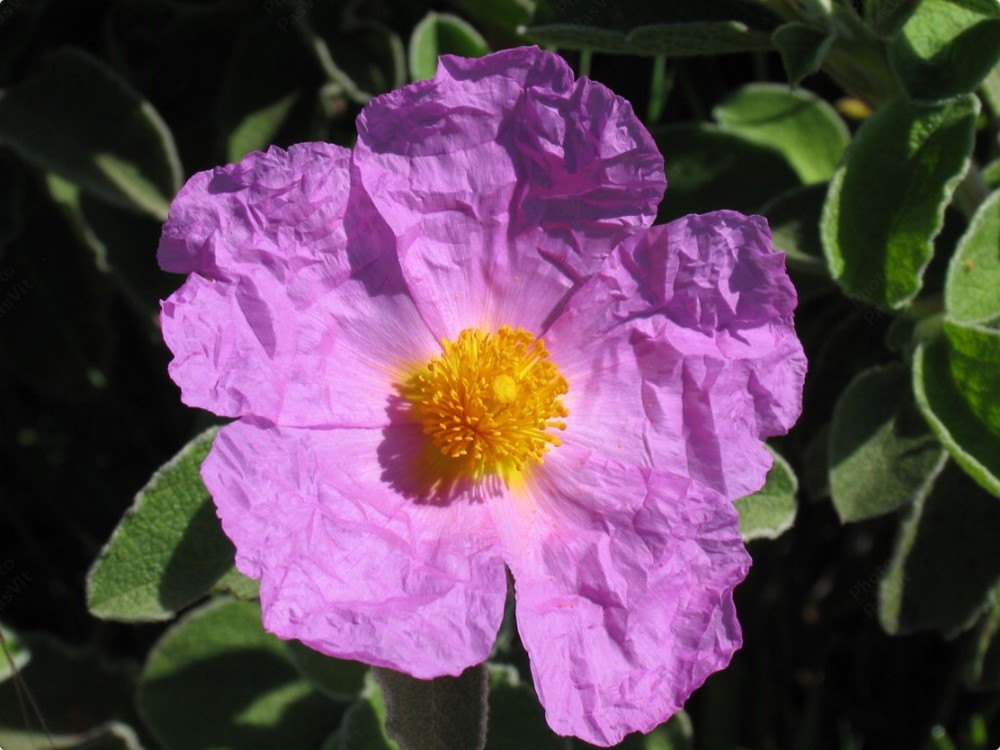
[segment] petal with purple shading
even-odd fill
[[[399,670],[424,679],[446,674],[455,675],[487,658],[501,621],[506,593],[506,577],[497,538],[485,503],[462,500],[442,504],[422,503],[399,493],[388,480],[391,471],[374,459],[386,439],[385,430],[320,430],[260,427],[243,421],[222,428],[201,472],[214,499],[225,531],[238,547],[237,566],[245,574],[261,579],[261,598],[265,628],[284,638],[295,638],[323,653]]]
[[[425,319],[439,337],[452,337],[469,325],[496,327],[504,324],[536,331],[544,326],[567,292],[579,284],[632,228],[650,224],[665,186],[661,155],[626,101],[586,78],[575,81],[562,59],[534,48],[520,48],[476,60],[443,57],[436,77],[374,99],[359,116],[355,163],[364,187],[396,237],[403,273]]]
[[[349,176],[350,150],[326,143],[302,143],[285,150],[273,146],[266,152],[253,152],[237,163],[198,173],[189,179],[173,200],[158,251],[160,267],[174,273],[195,273],[215,279],[254,275],[268,268],[274,274],[334,277],[347,270],[342,255],[336,251],[344,245],[343,221],[351,188]]]
[[[533,677],[550,726],[559,734],[574,735],[597,745],[613,746],[631,731],[648,732],[676,712],[708,675],[726,666],[742,639],[732,600],[733,589],[745,577],[750,561],[739,534],[737,514],[730,501],[688,479],[664,472],[624,465],[568,445],[532,474],[524,497],[494,507],[494,515],[515,582],[518,628],[530,658]]]
[[[564,440],[641,465],[650,465],[692,478],[734,500],[762,487],[771,460],[762,443],[768,437],[786,432],[799,415],[806,362],[791,319],[796,295],[783,267],[783,257],[771,250],[769,232],[763,219],[727,211],[701,216],[690,216],[640,232],[609,257],[599,272],[572,297],[544,338],[572,384],[567,401],[571,414]]]
[[[185,284],[160,306],[164,339],[174,355],[169,374],[181,386],[183,402],[229,417],[251,415],[288,426],[379,426],[385,423],[384,399],[403,369],[428,358],[439,349],[412,302],[391,249],[393,239],[363,193],[356,191],[348,202],[342,228],[326,237],[330,244],[314,249],[317,257],[306,261],[306,250],[279,255],[263,252],[264,239],[249,240],[236,252],[237,239],[214,238],[216,257],[226,248],[225,272],[210,276],[191,274]],[[259,164],[259,154],[247,158],[260,182],[246,187],[244,199],[269,204],[269,190],[279,192],[271,200],[289,200],[286,187]],[[271,149],[266,165],[279,170],[282,151]],[[277,220],[271,217],[261,231],[268,234]],[[288,158],[298,169],[300,156],[293,159],[290,150]],[[252,204],[244,208],[248,215],[257,215]],[[300,218],[297,211],[289,213],[289,220]],[[345,168],[340,177],[349,179]]]

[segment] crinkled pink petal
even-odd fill
[[[213,278],[253,277],[267,270],[294,283],[299,275],[336,277],[346,272],[347,262],[340,250],[344,245],[344,216],[351,188],[348,172],[351,155],[349,150],[327,143],[302,143],[285,150],[273,146],[266,152],[253,152],[237,163],[198,173],[189,179],[173,200],[157,254],[162,269],[178,273],[194,273]]]
[[[438,504],[422,502],[399,492],[396,462],[411,438],[389,430],[326,430],[262,427],[243,420],[222,428],[201,472],[216,504],[225,532],[237,546],[237,568],[260,581],[264,626],[282,638],[294,638],[326,654],[399,670],[423,679],[457,673],[488,658],[505,608],[506,578],[499,543],[485,503],[462,500]]]
[[[571,412],[564,440],[634,463],[656,467],[691,478],[733,500],[760,489],[772,460],[762,444],[765,438],[786,432],[798,417],[806,362],[791,319],[797,297],[784,269],[784,256],[771,250],[769,230],[764,219],[725,211],[687,217],[637,233],[608,259],[599,272],[573,296],[544,339],[572,385],[566,402]]]
[[[436,77],[376,98],[358,118],[359,141],[353,157],[362,183],[395,236],[404,275],[424,318],[439,337],[451,337],[470,325],[497,327],[504,324],[538,330],[547,322],[567,292],[595,270],[613,246],[633,229],[651,223],[665,186],[662,159],[652,139],[627,102],[588,78],[574,81],[570,69],[558,56],[532,48],[519,48],[472,60],[442,56]]]
[[[386,423],[386,399],[401,369],[431,356],[439,346],[420,317],[403,282],[388,231],[360,190],[344,203],[338,190],[351,182],[344,153],[308,144],[283,152],[279,149],[252,155],[239,164],[195,176],[173,206],[161,246],[161,260],[174,270],[197,266],[182,288],[162,303],[161,320],[165,341],[175,357],[169,368],[185,402],[224,416],[254,415],[275,423],[293,426],[379,426]],[[228,188],[223,201],[206,189],[218,178]],[[314,201],[316,216],[302,213],[304,205]],[[189,229],[187,244],[173,240]],[[318,216],[329,225],[325,232],[318,229]],[[318,181],[313,172],[325,174],[330,183]]]
[[[525,497],[493,505],[493,513],[515,583],[518,628],[530,658],[533,678],[550,726],[559,734],[576,736],[603,747],[616,744],[630,731],[648,732],[678,710],[708,675],[726,666],[742,641],[732,597],[733,589],[746,575],[750,562],[739,533],[737,512],[727,499],[689,479],[657,470],[626,465],[566,444],[532,475]]]

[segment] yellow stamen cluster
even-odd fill
[[[523,469],[528,462],[541,463],[549,446],[559,446],[561,440],[548,430],[567,428],[563,418],[569,414],[560,397],[568,392],[568,383],[548,357],[544,343],[524,329],[505,326],[493,333],[471,328],[461,331],[456,341],[442,340],[443,351],[410,379],[404,392],[425,432],[443,455],[464,462],[463,472],[471,478]]]

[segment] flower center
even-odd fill
[[[403,391],[424,431],[443,455],[464,462],[463,473],[476,479],[485,475],[520,470],[529,462],[541,463],[549,446],[558,446],[562,441],[548,430],[567,428],[563,418],[569,414],[560,397],[568,391],[568,383],[548,356],[544,343],[524,329],[503,326],[495,334],[472,328],[461,331],[456,341],[442,340],[443,351],[410,379]]]

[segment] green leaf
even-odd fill
[[[923,0],[873,0],[871,11],[867,18],[869,24],[878,35],[889,36],[896,33]]]
[[[981,175],[990,190],[1000,189],[1000,157],[989,163],[982,168]],[[1000,65],[997,69],[1000,70]]]
[[[480,23],[493,25],[511,31],[528,22],[535,8],[535,0],[491,0],[487,3],[480,0],[451,0],[452,4],[458,7],[462,12]]]
[[[544,712],[532,688],[522,680],[516,668],[509,665],[490,664],[489,669],[489,717],[486,746],[487,750],[517,750],[530,748],[534,750],[564,750],[567,746],[564,740],[553,733],[546,723]]]
[[[449,14],[430,11],[416,26],[410,38],[409,51],[410,72],[412,80],[421,80],[433,78],[437,68],[438,56],[445,54],[455,54],[467,57],[482,57],[490,52],[489,45],[474,27],[459,17]]]
[[[291,92],[274,100],[247,114],[230,131],[226,146],[227,160],[231,162],[237,162],[251,152],[265,150],[271,144],[276,142],[282,126],[288,119],[299,98],[297,92]]]
[[[354,701],[359,697],[366,684],[366,677],[370,671],[368,666],[357,661],[339,659],[327,656],[296,641],[288,641],[288,650],[290,658],[302,676],[308,680],[319,690],[332,699],[342,701]]]
[[[947,454],[918,411],[909,385],[910,377],[908,367],[897,364],[863,371],[842,393],[834,410],[830,438],[830,486],[833,503],[842,521],[856,521],[881,515],[923,498],[931,488],[934,479],[943,467]]]
[[[661,152],[669,155],[669,189],[661,205],[658,221],[662,222],[688,214],[721,209],[734,209],[748,214],[756,212],[773,197],[801,184],[798,178],[784,158],[776,152],[709,124],[681,124],[652,129],[652,133]]]
[[[944,331],[949,344],[951,374],[956,386],[963,396],[972,413],[1000,438],[1000,359],[1000,331],[973,325],[965,325],[945,320]]]
[[[264,150],[271,144],[304,141],[319,136],[309,128],[316,116],[317,92],[323,81],[322,70],[301,34],[275,34],[274,19],[266,15],[245,31],[234,46],[220,83],[216,119],[221,129],[227,161],[236,162],[252,151]]]
[[[981,489],[952,463],[948,463],[926,498],[915,504],[911,515],[901,528],[899,540],[880,587],[880,620],[888,632],[898,635],[931,628],[952,636],[968,628],[989,603],[989,595],[1000,581],[1000,556],[991,553],[1000,537],[1000,503]]]
[[[711,3],[692,3],[685,0],[661,0],[655,3],[650,3],[643,0],[619,0],[614,3],[597,3],[590,0],[538,0],[532,24],[584,24],[622,31],[627,31],[640,26],[656,24],[684,24],[706,22],[736,21],[753,28],[771,30],[780,23],[780,18],[757,2],[741,0],[717,0]]]
[[[340,712],[335,703],[327,699],[299,674],[289,654],[287,644],[262,629],[259,605],[220,598],[186,615],[165,633],[150,653],[141,676],[138,697],[139,709],[155,737],[168,750],[204,750],[233,747],[242,750],[273,750],[277,748],[318,747],[337,725]]]
[[[162,221],[166,216],[170,201],[182,181],[182,172],[171,133],[155,110],[112,69],[82,50],[64,49],[51,54],[38,74],[0,96],[0,140],[34,165],[57,174],[116,206],[148,214]]]
[[[767,474],[765,485],[755,493],[735,501],[736,507],[739,512],[741,533],[745,541],[763,538],[776,538],[793,526],[797,506],[796,499],[798,488],[798,481],[791,467],[783,457],[769,447],[767,447],[773,458],[773,464]]]
[[[212,428],[196,437],[156,473],[140,492],[95,562],[88,576],[88,607],[97,617],[132,622],[166,620],[213,589],[232,568],[235,549],[222,532],[210,498],[200,478],[199,469],[212,444],[217,428]]]
[[[783,156],[805,184],[825,182],[831,178],[850,138],[847,127],[833,108],[817,96],[803,89],[794,90],[780,84],[754,83],[743,87],[717,106],[712,113],[723,130],[740,135],[750,141],[775,150]]]
[[[1000,7],[995,0],[934,0],[918,4],[889,46],[890,60],[906,89],[915,99],[942,100],[973,91],[1000,59]]]
[[[523,33],[541,43],[572,49],[583,49],[620,54],[686,56],[770,49],[770,33],[779,20],[762,5],[734,0],[721,0],[711,3],[692,3],[681,0],[662,0],[653,4],[642,0],[621,0],[597,3],[586,0],[539,0],[532,23]]]
[[[340,727],[324,744],[321,750],[398,750],[398,745],[386,736],[383,720],[370,698],[356,701],[345,713]]]
[[[685,711],[681,710],[676,713],[666,722],[645,735],[629,735],[624,742],[618,746],[624,750],[668,750],[694,750],[694,735],[692,721]]]
[[[260,592],[260,584],[258,580],[249,578],[241,573],[233,566],[213,584],[211,591],[215,593],[225,592],[239,599],[249,601],[258,599]]]
[[[995,495],[1000,496],[1000,437],[978,417],[953,380],[951,356],[948,340],[942,337],[930,343],[918,346],[914,358],[914,388],[918,405],[935,434],[956,461],[983,487]]]
[[[782,25],[772,34],[772,42],[779,52],[790,83],[796,86],[806,77],[819,71],[837,36],[831,31],[823,31],[802,23],[793,22]]]
[[[31,657],[30,651],[23,643],[17,634],[0,624],[0,634],[3,640],[3,647],[0,651],[0,682],[8,680],[25,668]]]
[[[1000,64],[997,64],[987,75],[981,83],[979,91],[986,111],[996,118],[1000,118]],[[996,160],[992,163],[993,171],[993,181],[986,175],[991,166],[983,167],[983,176],[991,187],[1000,187],[1000,176],[997,175],[997,171],[1000,166],[1000,160]]]
[[[923,274],[933,254],[933,240],[943,226],[944,210],[968,165],[972,149],[974,128],[979,106],[975,97],[967,96],[945,104],[928,106],[897,99],[883,107],[862,125],[832,181],[822,219],[821,234],[831,272],[848,294],[882,307],[901,308],[919,292]]]
[[[950,319],[963,323],[973,323],[985,325],[995,325],[1000,318],[1000,191],[995,191],[978,209],[956,249],[949,266],[945,286],[945,310]]]
[[[451,750],[455,748],[481,749],[486,745],[488,677],[486,665],[469,667],[458,677],[441,677],[431,680],[422,680],[388,669],[375,667],[372,671],[381,688],[385,700],[387,732],[396,742],[401,750]]]
[[[584,25],[555,24],[528,27],[524,34],[537,43],[566,49],[587,50],[612,54],[678,57],[725,54],[769,49],[771,45],[769,34],[753,30],[738,22],[707,22],[681,24],[640,26],[628,33]]]
[[[712,114],[723,130],[740,135],[747,140],[772,149],[782,154],[804,183],[808,184],[828,181],[832,177],[849,139],[847,127],[833,108],[817,96],[803,89],[793,90],[778,84],[761,83],[744,86],[715,108]]]

